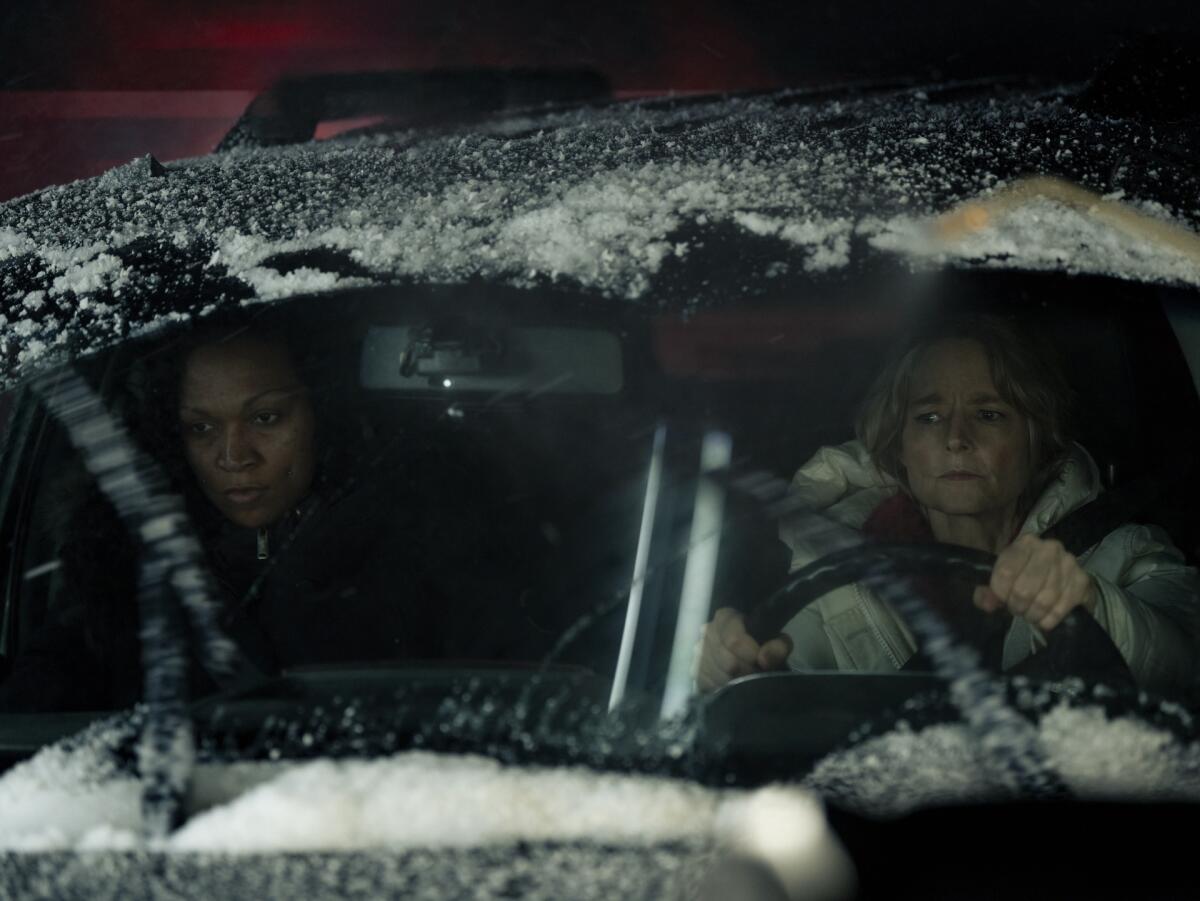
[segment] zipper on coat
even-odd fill
[[[268,530],[264,527],[257,529],[257,559],[261,561],[268,559],[269,555],[269,535]]]

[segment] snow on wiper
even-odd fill
[[[1040,175],[1019,179],[991,193],[962,202],[939,216],[923,219],[901,216],[888,221],[864,224],[859,228],[873,246],[940,263],[950,260],[1003,265],[1012,260],[1029,269],[1061,269],[1065,264],[1074,271],[1104,273],[1149,280],[1200,284],[1200,236],[1161,204],[1146,202],[1134,205],[1120,190],[1104,195],[1064,179]]]
[[[1170,220],[1156,217],[1123,201],[1120,193],[1102,195],[1064,179],[1045,176],[1035,176],[1021,180],[989,197],[969,201],[956,207],[935,221],[935,232],[941,240],[949,242],[965,238],[986,228],[997,219],[1040,198],[1053,201],[1097,221],[1113,226],[1131,237],[1144,239],[1176,251],[1200,264],[1200,235]]]
[[[108,411],[100,397],[77,372],[65,371],[41,377],[33,386],[81,454],[82,461],[131,534],[141,541],[141,554],[138,593],[147,715],[139,754],[143,779],[143,817],[150,834],[163,835],[170,829],[186,786],[194,756],[192,728],[184,708],[187,692],[188,647],[184,636],[189,632],[197,637],[201,664],[221,683],[233,669],[235,648],[217,627],[215,594],[198,539],[193,533],[181,499],[172,493],[159,465],[136,447],[122,424]]]

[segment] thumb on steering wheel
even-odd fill
[[[760,670],[777,670],[786,668],[788,655],[792,652],[793,645],[792,638],[784,633],[766,642],[760,648],[756,660],[756,664]]]

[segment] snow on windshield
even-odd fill
[[[1054,172],[1102,192],[1117,192],[1185,225],[1197,220],[1195,180],[1173,162],[1150,127],[1087,115],[1058,95],[940,102],[914,90],[893,96],[813,103],[794,95],[672,104],[629,104],[504,121],[465,133],[425,137],[409,132],[261,150],[238,150],[159,167],[146,157],[93,179],[44,190],[0,206],[0,351],[10,375],[64,348],[77,353],[137,331],[166,316],[203,311],[221,303],[254,301],[401,279],[452,283],[480,277],[521,285],[559,282],[612,298],[647,299],[668,262],[709,255],[705,231],[721,225],[776,244],[775,271],[824,272],[848,265],[855,238],[886,251],[912,250],[923,218],[1032,172]],[[1051,204],[1020,211],[957,248],[937,251],[940,259],[1200,283],[1200,268],[1179,254],[1090,222],[1086,216]],[[340,265],[280,264],[280,258],[315,250],[339,253]],[[726,297],[737,293],[743,273],[731,272],[728,282],[708,288]]]
[[[467,847],[523,841],[594,841],[614,844],[655,842],[726,843],[743,839],[757,808],[786,806],[797,817],[817,808],[800,786],[768,786],[759,790],[711,789],[677,778],[597,772],[584,767],[515,766],[481,756],[409,751],[381,758],[209,764],[196,768],[190,798],[191,818],[160,847],[171,852],[236,852]],[[0,850],[35,851],[62,849],[129,849],[143,846],[139,782],[114,756],[136,725],[119,717],[45,749],[0,777]],[[873,816],[894,816],[938,804],[993,800],[1008,796],[965,725],[943,723],[917,730],[903,724],[826,758],[803,780],[803,786],[830,802]],[[1048,760],[1073,795],[1081,799],[1200,800],[1200,745],[1183,743],[1170,732],[1136,716],[1110,716],[1098,707],[1058,704],[1043,715],[1036,731]]]
[[[848,808],[875,816],[895,816],[938,804],[996,800],[1007,796],[1007,789],[997,782],[969,728],[960,724],[933,725],[917,731],[902,723],[895,729],[825,758],[804,781],[819,794]],[[1181,743],[1172,733],[1132,716],[1111,718],[1100,707],[1074,707],[1061,702],[1042,717],[1037,733],[1047,761],[1073,796],[1084,799],[1173,800],[1200,801],[1200,745]]]
[[[479,756],[412,751],[378,759],[318,760],[291,763],[257,762],[199,766],[194,774],[190,807],[196,813],[162,845],[165,850],[243,852],[320,849],[467,847],[517,841],[710,842],[738,824],[756,793],[712,790],[680,779],[600,773],[581,767],[518,767]],[[130,849],[143,843],[138,780],[115,765],[113,752],[130,730],[127,722],[95,725],[79,738],[47,748],[0,777],[0,848],[27,851],[59,849]],[[802,810],[812,806],[804,791],[791,791]]]
[[[122,770],[118,763],[117,750],[136,727],[121,718],[94,724],[77,736],[49,746],[0,777],[0,807],[6,812],[0,824],[0,847],[18,850],[35,850],[58,847],[74,847],[94,840],[111,841],[113,837],[126,835],[140,827],[140,784],[135,776]]]
[[[706,838],[711,831],[720,796],[697,786],[660,779],[599,774],[575,768],[549,769],[508,767],[488,758],[413,752],[377,761],[316,761],[285,768],[278,775],[228,804],[197,816],[169,840],[178,850],[289,850],[310,848],[413,847],[469,846],[520,840],[593,840],[615,842]]]
[[[1046,198],[1035,198],[992,220],[987,227],[958,237],[952,243],[931,239],[929,223],[910,216],[898,216],[886,221],[863,222],[859,227],[872,246],[941,264],[967,261],[994,268],[1008,268],[1016,264],[1025,269],[1067,271],[1072,273],[1111,272],[1130,279],[1200,284],[1200,264],[1194,256],[1169,250],[1151,236],[1120,230],[1086,213]],[[1148,218],[1174,222],[1157,204],[1145,204],[1138,207]]]

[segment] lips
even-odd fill
[[[230,489],[223,492],[228,501],[237,506],[245,506],[254,504],[266,494],[266,489],[258,486],[249,486]]]
[[[953,470],[942,474],[939,478],[946,480],[956,481],[960,481],[982,479],[983,477],[979,474],[963,470]]]

